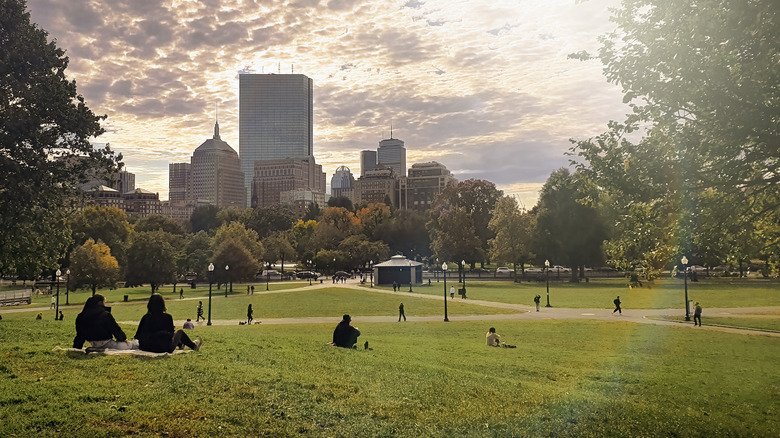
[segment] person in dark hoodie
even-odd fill
[[[341,322],[337,326],[333,334],[333,339],[332,343],[339,347],[348,348],[354,348],[358,338],[360,335],[360,331],[356,328],[350,325],[351,319],[350,315],[344,314]]]
[[[199,350],[202,341],[199,339],[192,341],[184,330],[175,330],[172,316],[167,313],[163,297],[159,294],[154,293],[150,298],[147,305],[148,313],[143,316],[139,324],[135,337],[139,342],[141,350],[158,353],[172,353],[176,348],[185,346],[189,347],[193,350]]]
[[[76,317],[76,336],[73,342],[73,347],[79,349],[83,348],[84,343],[88,341],[92,348],[124,349],[133,349],[135,345],[131,342],[128,342],[125,334],[116,322],[110,311],[110,307],[105,306],[105,298],[98,293],[87,299],[84,305],[82,312]]]

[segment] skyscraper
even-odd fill
[[[241,171],[240,161],[236,152],[225,142],[221,140],[219,133],[219,124],[215,123],[213,138],[207,140],[194,151],[191,160],[191,167],[192,195],[194,199],[206,201],[213,205],[222,208],[235,206],[242,208],[246,206],[245,201],[244,176]]]
[[[374,150],[363,150],[360,154],[360,161],[361,165],[360,172],[360,176],[365,176],[367,171],[373,170],[377,164],[377,152]]]
[[[255,162],[289,158],[298,159],[307,159],[313,156],[313,81],[303,74],[241,74],[239,78],[239,151],[247,196],[247,206],[250,202],[252,180],[255,174]]]
[[[398,177],[402,177],[406,175],[406,150],[402,140],[392,138],[392,133],[389,139],[380,140],[377,152],[378,159],[377,163],[393,170],[394,174]]]

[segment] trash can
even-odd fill
[[[128,302],[128,297],[129,299],[128,295],[124,295],[123,300],[124,302]]]

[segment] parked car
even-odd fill
[[[498,267],[496,270],[496,274],[499,275],[509,275],[513,272],[510,268],[506,267]]]
[[[556,265],[551,268],[551,270],[554,272],[568,273],[572,271],[571,270],[570,268],[558,265]]]
[[[533,267],[529,267],[524,270],[524,272],[527,274],[540,274],[544,272],[544,270],[543,268]]]
[[[278,271],[272,270],[265,270],[258,274],[257,277],[259,279],[274,279],[278,280],[281,279],[281,275]]]
[[[302,271],[300,272],[296,272],[295,274],[296,278],[301,279],[310,279],[317,280],[319,276],[319,274],[315,272],[311,271]]]

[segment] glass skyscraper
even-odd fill
[[[306,159],[313,156],[313,81],[307,76],[300,74],[239,74],[239,152],[247,193],[247,205],[250,205],[251,187],[256,162],[289,158],[298,159]]]

